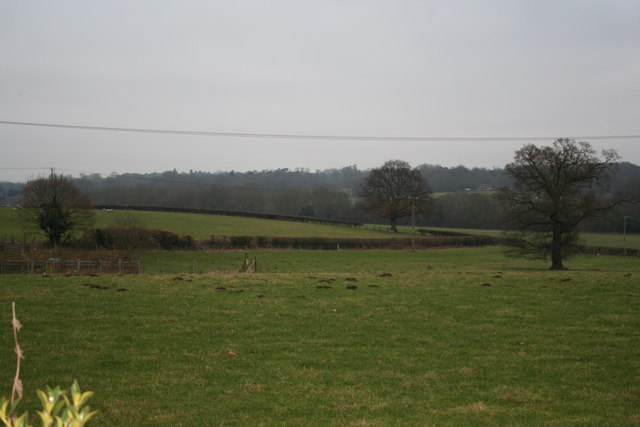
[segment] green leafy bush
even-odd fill
[[[42,410],[37,412],[43,427],[80,427],[85,425],[98,411],[91,411],[89,406],[85,404],[92,396],[94,392],[82,392],[76,380],[74,381],[70,388],[69,394],[58,387],[53,388],[47,387],[46,392],[39,390],[37,392],[40,401],[42,405]],[[0,400],[0,421],[7,427],[27,427],[31,426],[28,422],[28,414],[26,412],[19,416],[15,415],[16,408],[19,401],[12,405],[5,397]]]
[[[46,392],[36,390],[42,406],[42,410],[37,412],[40,418],[42,427],[83,427],[98,411],[92,411],[86,403],[92,396],[93,392],[82,392],[76,380],[70,387],[70,397],[58,387],[52,389],[47,386]],[[16,373],[14,379],[10,401],[4,397],[0,399],[0,421],[7,427],[31,427],[28,423],[28,412],[18,416],[16,412],[17,406],[22,396],[23,389],[20,377],[21,360],[23,356],[22,350],[18,341],[18,332],[21,328],[21,324],[16,316],[15,301],[12,305],[12,322],[16,356]]]

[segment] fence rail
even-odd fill
[[[14,254],[21,255],[24,253],[24,244],[20,242],[8,241],[0,241],[0,252],[5,253],[10,253]]]
[[[139,261],[117,260],[73,260],[51,259],[43,261],[26,259],[22,260],[0,260],[0,274],[54,274],[58,273],[67,274],[137,274],[141,273],[141,266]]]

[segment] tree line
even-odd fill
[[[494,194],[482,195],[468,192],[453,192],[435,198],[424,173],[401,160],[389,160],[380,167],[370,170],[358,186],[354,204],[346,192],[319,187],[310,189],[296,187],[282,190],[266,190],[258,188],[235,188],[239,195],[250,193],[249,203],[256,203],[266,191],[271,191],[278,195],[269,199],[277,209],[293,209],[308,218],[316,216],[315,209],[326,209],[324,216],[330,217],[344,207],[343,215],[366,215],[387,221],[392,232],[397,232],[398,223],[409,218],[412,226],[416,224],[416,216],[422,216],[427,223],[432,216],[438,219],[462,223],[471,228],[476,220],[479,225],[487,226],[489,221],[496,221],[506,232],[518,255],[551,257],[553,270],[564,269],[563,261],[580,248],[578,236],[588,225],[603,224],[622,215],[626,232],[627,218],[637,219],[635,211],[640,204],[637,175],[629,172],[630,166],[621,167],[618,155],[614,150],[603,150],[600,154],[587,142],[561,138],[542,148],[528,143],[515,153],[514,160],[507,164],[503,173],[513,181]],[[56,246],[69,240],[76,229],[89,230],[94,218],[89,197],[70,179],[52,172],[51,176],[30,181],[25,185],[21,199],[22,205],[18,212],[24,222],[47,236],[51,245]],[[197,209],[202,206],[188,206],[198,203],[225,200],[218,186],[206,185],[189,187],[179,183],[177,179],[172,182],[180,191],[176,194],[182,207]],[[137,206],[146,206],[141,195],[152,195],[159,190],[166,196],[167,191],[162,187],[147,187],[133,186]],[[264,207],[256,205],[246,210],[257,212]],[[483,190],[493,190],[489,184],[483,184]],[[122,200],[107,204],[126,205]],[[621,177],[625,182],[613,185]]]
[[[282,169],[240,172],[234,171],[205,172],[201,171],[178,172],[175,170],[155,173],[139,174],[133,173],[115,174],[105,177],[98,174],[83,175],[74,182],[84,191],[96,192],[109,188],[140,186],[149,187],[194,186],[213,186],[229,188],[259,188],[265,190],[278,190],[322,187],[333,190],[339,190],[351,194],[355,194],[363,180],[369,175],[371,169],[360,169],[355,165],[340,168],[311,171],[307,169]],[[451,168],[438,165],[423,164],[416,167],[428,182],[434,193],[470,190],[476,190],[483,186],[498,188],[510,185],[511,181],[504,173],[504,169],[468,168],[461,166]]]
[[[306,169],[283,169],[241,172],[214,172],[190,171],[182,174],[174,170],[147,174],[115,174],[105,177],[98,174],[91,174],[72,179],[75,186],[90,198],[94,205],[141,205],[258,212],[292,215],[312,216],[360,222],[379,222],[380,217],[357,208],[356,203],[361,185],[373,170],[361,170],[354,165],[338,169],[329,169],[312,172]],[[492,229],[500,228],[505,206],[496,196],[498,189],[511,187],[513,180],[503,169],[469,168],[461,166],[451,168],[424,164],[414,168],[424,179],[433,195],[428,211],[424,206],[417,210],[416,223],[421,226]],[[636,205],[626,205],[599,218],[591,219],[581,225],[584,231],[619,232],[623,229],[623,217],[627,216],[627,233],[640,233],[640,208]],[[621,161],[608,182],[609,191],[628,194],[640,191],[640,166]],[[19,203],[23,185],[15,183],[0,183],[0,205]],[[407,216],[396,219],[397,224],[409,225],[412,219]]]

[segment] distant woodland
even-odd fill
[[[355,196],[359,187],[370,171],[358,169],[355,165],[336,169],[310,171],[306,169],[286,169],[240,172],[213,172],[191,171],[182,174],[176,171],[142,174],[129,173],[104,177],[98,174],[84,175],[73,180],[76,186],[88,195],[95,205],[126,205],[180,207],[259,212],[310,216],[364,222],[379,222],[378,218],[372,218],[355,208]],[[435,193],[434,204],[429,214],[416,218],[416,225],[427,226],[498,229],[503,207],[495,196],[496,191],[512,184],[502,169],[468,168],[461,166],[450,168],[425,164],[417,167]],[[640,231],[640,205],[627,205],[609,214],[607,218],[592,221],[585,225],[586,231],[622,232],[623,218],[627,216],[627,233]],[[640,195],[640,166],[628,163],[622,163],[609,183],[601,188],[602,192],[624,193],[637,199]],[[3,182],[0,186],[0,205],[19,205],[22,184]],[[404,224],[410,223],[410,219],[405,219]]]

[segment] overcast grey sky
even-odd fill
[[[276,134],[451,137],[510,137],[608,135],[640,135],[640,0],[397,0],[71,1],[0,1],[0,120],[94,126]],[[357,164],[362,169],[378,166],[388,159],[403,159],[415,166],[425,163],[452,166],[504,167],[524,141],[420,141],[414,142],[272,139],[150,134],[30,127],[0,124],[0,180],[24,180],[48,171],[10,168],[55,167],[69,173],[151,172],[169,170],[256,170],[282,168],[323,169]],[[640,165],[640,139],[591,140],[595,148],[616,148],[623,159]]]

